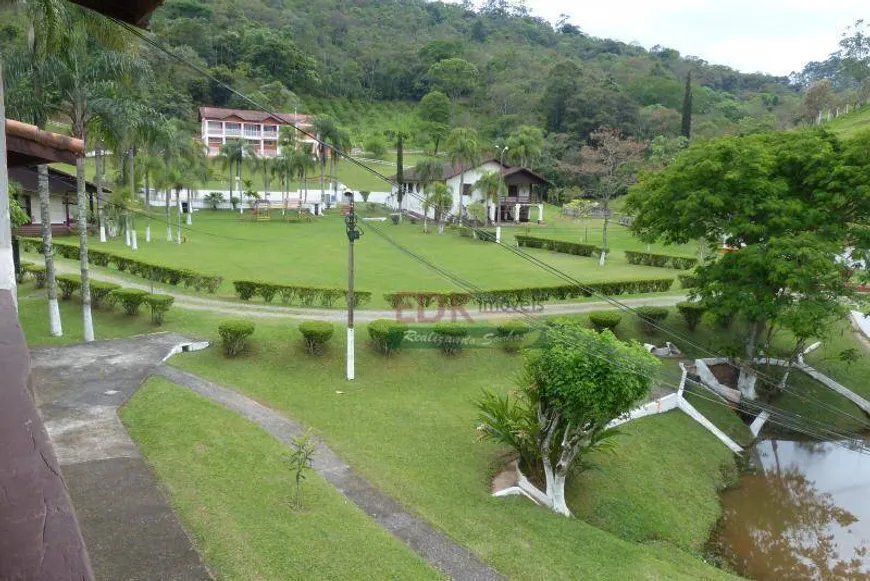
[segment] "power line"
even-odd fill
[[[585,285],[566,273],[517,248],[499,243],[498,246],[545,270],[582,290],[588,295],[597,297],[638,318],[643,320],[652,327],[709,355],[722,356],[676,330],[657,322],[644,319],[635,309],[619,300],[599,292],[592,287]],[[185,60],[168,50],[141,30],[116,20],[117,24],[151,47],[156,49],[183,65],[188,67],[257,108],[280,118],[279,114],[220,80],[192,62]],[[312,139],[321,146],[329,149],[334,154],[346,159],[392,186],[400,186],[396,182],[336,147],[322,140],[317,136],[293,125],[296,131]],[[756,369],[756,377],[771,386],[775,386],[776,380]],[[866,421],[845,412],[829,406],[830,411],[869,425]],[[426,204],[426,199],[412,190],[408,190],[403,193]],[[479,235],[490,237],[488,233],[478,227],[465,224]],[[463,216],[455,216],[450,212],[446,212],[447,217],[463,223]],[[741,368],[726,357],[727,364],[735,369]],[[816,399],[817,405],[825,406],[825,402]]]

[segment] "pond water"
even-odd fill
[[[742,478],[741,485],[723,492],[723,516],[716,536],[713,541],[714,549],[727,564],[743,576],[761,581],[786,580],[854,581],[870,580],[870,456],[836,442],[806,442],[767,438],[748,451],[751,468]]]

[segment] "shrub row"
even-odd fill
[[[204,290],[211,294],[215,293],[223,280],[220,276],[202,274],[189,269],[181,269],[154,264],[105,251],[88,249],[88,262],[100,267],[107,267],[111,264],[115,265],[119,271],[126,272],[152,281],[165,283],[174,286],[181,284],[186,288],[193,288],[198,291]],[[60,242],[53,242],[56,254],[64,258],[73,259],[79,259],[79,246]],[[23,249],[35,252],[41,252],[42,240],[33,238],[20,238]]]
[[[488,290],[479,295],[477,301],[481,308],[486,308],[495,306],[526,305],[532,303],[539,303],[551,300],[564,300],[587,297],[598,294],[611,296],[629,294],[643,294],[669,291],[674,281],[671,277],[661,279],[646,279],[630,281],[612,281],[586,284],[583,288],[576,285],[564,285],[544,287],[534,287]]]
[[[44,288],[46,284],[46,268],[44,265],[27,263],[29,264],[22,265],[22,272],[29,274],[33,277],[35,286],[37,288]]]
[[[697,283],[697,279],[696,275],[692,274],[679,274],[678,278],[683,289],[690,289],[696,287]]]
[[[588,257],[594,254],[600,254],[601,248],[591,245],[567,241],[548,239],[530,236],[520,235],[516,235],[515,238],[518,246],[524,246],[534,248],[541,248],[555,252]]]
[[[695,258],[667,255],[630,251],[625,251],[625,255],[628,262],[633,265],[640,265],[665,268],[668,267],[676,269],[685,270],[693,268],[698,264],[698,260]]]
[[[589,318],[590,323],[595,330],[599,332],[606,330],[612,330],[621,322],[621,314],[616,311],[603,311],[590,313]]]
[[[323,288],[293,285],[286,285],[257,281],[239,280],[233,282],[236,294],[241,299],[246,301],[256,296],[260,296],[267,303],[271,303],[277,295],[285,305],[297,300],[300,305],[308,307],[318,305],[325,307],[333,307],[340,298],[347,304],[349,297],[349,292],[344,289],[334,288]],[[370,302],[372,293],[367,291],[354,290],[355,307],[362,307]]]
[[[468,293],[454,292],[422,291],[402,291],[404,292],[389,293],[382,295],[389,305],[396,309],[407,309],[416,307],[425,308],[435,305],[442,307],[461,307],[469,303],[472,299],[472,295]]]

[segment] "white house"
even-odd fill
[[[543,221],[543,206],[535,189],[549,184],[548,180],[528,168],[503,165],[495,158],[484,161],[477,165],[464,168],[462,164],[445,163],[442,167],[441,180],[447,183],[453,193],[453,203],[451,214],[455,216],[463,216],[468,205],[478,202],[483,202],[483,193],[475,188],[478,179],[491,172],[500,173],[504,182],[504,189],[498,205],[493,204],[490,208],[489,221],[514,222],[527,222],[531,220],[533,211],[537,214],[535,218],[539,223]],[[420,200],[424,195],[424,189],[415,170],[404,171],[404,184],[410,195],[405,195],[403,205],[406,210],[422,214],[424,206]],[[393,188],[393,197],[397,188]]]
[[[261,111],[222,108],[202,106],[199,110],[201,126],[201,140],[207,147],[207,155],[213,157],[218,155],[222,146],[229,142],[245,140],[259,156],[273,157],[282,153],[278,143],[280,126],[292,126],[310,132],[312,125],[308,115],[283,113],[275,115]],[[314,148],[316,141],[300,132],[295,135],[297,146],[308,143]]]
[[[56,235],[64,235],[72,233],[77,220],[77,181],[74,175],[49,167],[49,183],[52,232]],[[18,202],[31,219],[30,223],[20,226],[15,232],[20,235],[39,235],[42,220],[38,188],[38,173],[36,167],[15,167],[9,169],[9,179],[18,183],[22,187]],[[93,212],[94,196],[96,185],[86,181],[86,188],[91,206]]]

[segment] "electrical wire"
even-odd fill
[[[579,288],[585,293],[609,303],[619,309],[645,321],[648,325],[709,355],[722,356],[676,330],[657,322],[644,319],[635,309],[619,300],[599,292],[558,269],[523,251],[503,244],[497,245]],[[174,60],[191,69],[257,108],[280,118],[279,114],[212,75],[195,64],[176,55],[148,36],[145,32],[126,23],[115,20],[117,24],[149,46],[165,54]],[[295,130],[313,140],[322,148],[327,148],[335,155],[344,158],[393,187],[398,187],[397,183],[381,173],[329,143],[322,140],[317,136],[294,125]],[[833,413],[870,425],[867,421],[831,406],[819,400],[792,390],[790,392],[810,403],[824,407]],[[756,370],[756,377],[771,386],[775,386],[778,382],[770,376]],[[482,229],[466,223],[474,232],[484,236],[491,236]],[[425,203],[426,199],[411,190],[404,193]],[[463,218],[446,211],[446,216],[463,224]],[[739,370],[739,366],[726,357],[727,364]]]

